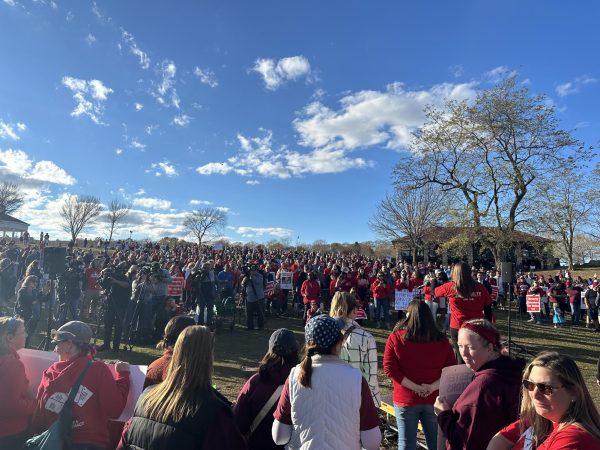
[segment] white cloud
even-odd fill
[[[231,172],[243,176],[257,176],[279,178],[283,179],[312,173],[317,174],[336,173],[355,168],[363,168],[372,166],[373,162],[358,158],[349,158],[342,149],[316,149],[306,154],[288,150],[284,145],[273,149],[272,132],[268,130],[263,130],[263,136],[257,137],[247,137],[240,134],[237,136],[240,148],[236,156],[231,157],[225,162],[212,162],[199,167],[195,170],[202,175],[219,174],[223,175]]]
[[[25,124],[21,122],[14,123],[10,123],[4,122],[0,120],[0,139],[11,139],[15,141],[20,140],[19,132],[24,132],[27,128]]]
[[[156,176],[162,176],[163,174],[169,177],[173,177],[178,176],[178,173],[174,166],[168,161],[163,161],[165,162],[160,162],[151,164],[151,168],[154,169]]]
[[[215,76],[214,72],[209,69],[202,69],[196,66],[194,69],[194,75],[196,75],[203,84],[206,84],[212,88],[216,88],[219,84]]]
[[[457,78],[461,77],[464,73],[464,68],[462,64],[455,64],[457,65],[450,66],[448,70],[449,70],[450,74],[451,74],[456,78]]]
[[[198,200],[194,199],[189,201],[189,204],[194,206],[203,205],[205,206],[214,204],[212,202],[204,200]]]
[[[171,208],[171,202],[167,200],[155,198],[145,197],[140,197],[133,199],[133,205],[141,207],[151,209],[160,209],[165,210]]]
[[[75,109],[71,112],[71,116],[78,117],[82,115],[87,115],[95,124],[103,124],[101,119],[104,109],[104,103],[107,99],[109,94],[113,93],[112,89],[107,87],[99,80],[93,79],[88,81],[81,79],[65,76],[62,80],[63,85],[73,92],[73,97],[77,103]]]
[[[172,124],[174,124],[181,127],[186,127],[191,121],[192,119],[193,118],[187,115],[183,114],[181,115],[175,116],[172,121]]]
[[[250,180],[246,181],[246,184],[249,185],[259,185],[260,183],[260,181],[256,180]]]
[[[145,194],[146,193],[144,189],[142,188],[141,188],[133,195],[136,196],[140,196]]]
[[[150,59],[146,52],[142,51],[138,46],[132,34],[121,28],[122,36],[122,41],[129,46],[130,53],[137,57],[139,61],[140,66],[144,69],[148,69],[150,66]]]
[[[142,110],[144,106],[143,104],[136,102],[134,105],[135,110],[138,111]]]
[[[76,183],[76,179],[70,175],[63,169],[51,161],[45,160],[34,162],[24,151],[11,149],[5,150],[0,150],[0,178],[5,179],[9,179],[30,186],[40,186],[48,183],[66,185],[72,185]]]
[[[130,147],[140,151],[145,151],[146,146],[147,145],[140,142],[136,139],[133,139],[130,144]]]
[[[599,79],[591,77],[584,75],[574,79],[573,81],[568,82],[558,85],[555,90],[558,96],[563,97],[576,93],[580,92],[583,87],[590,84],[596,83]]]
[[[230,211],[230,208],[221,206],[216,206],[218,207],[213,208],[224,213],[226,213]]]
[[[274,59],[262,58],[257,59],[252,70],[260,74],[265,84],[265,87],[270,90],[276,90],[284,83],[291,80],[293,81],[303,77],[309,77],[311,73],[311,68],[308,59],[302,56],[295,56],[283,58],[276,62]]]
[[[485,73],[483,79],[491,83],[499,83],[502,79],[514,76],[518,73],[514,70],[512,70],[506,66],[502,65],[495,68]]]
[[[89,33],[88,34],[85,38],[85,42],[90,46],[91,46],[95,43],[97,39],[96,38],[93,34]]]
[[[425,119],[423,110],[426,105],[441,106],[445,99],[460,100],[474,98],[476,94],[475,83],[453,84],[447,83],[435,85],[427,90],[407,90],[402,83],[397,82],[388,85],[386,91],[361,91],[344,96],[340,101],[341,108],[337,111],[331,109],[320,102],[313,102],[306,106],[299,117],[294,121],[294,125],[300,136],[300,145],[320,149],[335,149],[352,150],[377,145],[396,150],[404,148],[411,140],[413,131],[424,124]]]
[[[9,6],[16,6],[16,2],[13,0],[3,0],[5,4],[7,4]]]
[[[174,62],[169,60],[165,60],[161,63],[160,72],[161,80],[156,89],[152,94],[162,106],[173,106],[179,110],[180,104],[180,100],[174,87],[177,68]]]
[[[116,150],[115,148],[115,153],[118,155],[122,154],[123,150],[121,148],[117,148]]]
[[[273,236],[279,238],[283,238],[291,236],[293,230],[285,228],[277,227],[252,227],[243,226],[239,227],[227,227],[243,237],[247,238],[251,238],[259,236],[266,236],[264,235]]]
[[[146,134],[150,135],[154,134],[152,133],[159,128],[159,125],[149,125],[145,127],[145,130]]]

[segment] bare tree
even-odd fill
[[[473,102],[448,101],[442,109],[430,107],[426,109],[426,123],[412,141],[410,154],[395,168],[395,175],[401,180],[413,183],[417,186],[436,185],[445,191],[457,193],[456,206],[462,208],[463,214],[480,237],[479,242],[491,251],[497,264],[505,260],[507,251],[512,247],[513,232],[523,221],[523,214],[532,189],[539,180],[570,168],[580,159],[588,156],[586,149],[567,131],[561,129],[553,107],[544,96],[531,96],[526,86],[519,85],[515,75],[503,80],[489,90],[481,91]],[[552,173],[539,169],[552,166]]]
[[[110,245],[116,224],[122,221],[129,214],[130,208],[128,205],[116,199],[113,199],[108,206],[107,219],[110,224],[110,229],[109,233],[108,244]]]
[[[14,183],[5,181],[0,184],[0,213],[6,214],[10,214],[19,209],[22,205],[24,201],[24,197],[21,193],[18,185]]]
[[[199,246],[201,244],[205,237],[218,234],[225,226],[227,222],[227,214],[222,210],[215,208],[202,208],[186,215],[183,225],[185,226],[187,230],[197,238]]]
[[[64,231],[70,233],[73,243],[82,230],[98,217],[102,210],[102,206],[98,198],[91,196],[68,196],[64,201],[59,214],[63,221],[62,227]]]
[[[423,237],[426,230],[441,223],[446,214],[446,202],[444,193],[430,185],[425,185],[417,188],[410,186],[397,187],[393,194],[388,194],[379,204],[375,214],[369,223],[370,228],[377,234],[385,239],[393,240],[406,237],[410,244],[413,256],[413,263],[416,263],[417,250],[423,246]]]

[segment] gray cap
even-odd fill
[[[279,355],[283,355],[293,353],[298,351],[298,344],[295,337],[294,333],[288,329],[282,328],[273,332],[269,340],[269,352]]]
[[[51,335],[53,339],[53,342],[69,341],[88,344],[93,335],[92,331],[88,324],[80,321],[70,321],[61,326],[58,330],[52,330]]]

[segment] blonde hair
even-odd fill
[[[142,406],[148,417],[153,420],[164,423],[169,421],[178,422],[193,415],[199,410],[206,395],[212,395],[211,381],[213,365],[213,346],[214,338],[209,328],[204,326],[188,326],[179,335],[175,344],[171,361],[165,379],[148,393],[142,400]]]
[[[22,288],[27,286],[29,283],[33,281],[37,287],[39,281],[38,277],[34,275],[30,275],[25,277],[21,285]]]
[[[346,318],[352,311],[356,306],[356,301],[355,297],[351,294],[347,292],[338,291],[334,295],[332,299],[330,311],[329,316],[335,318]]]
[[[24,326],[24,321],[21,319],[13,317],[0,317],[0,355],[4,355],[12,351],[11,350],[6,339],[8,335],[14,335],[19,328],[20,325]]]
[[[588,390],[579,368],[571,357],[554,352],[543,352],[534,358],[524,371],[523,379],[529,379],[533,367],[540,367],[550,370],[558,379],[564,388],[573,396],[573,400],[559,423],[559,430],[568,426],[573,425],[585,430],[595,438],[600,440],[600,416]],[[533,426],[533,436],[534,448],[540,447],[552,430],[552,422],[537,413],[527,389],[523,388],[520,425],[522,432],[530,426]]]

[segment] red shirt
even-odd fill
[[[568,426],[558,431],[558,424],[553,424],[553,430],[544,441],[536,450],[600,450],[600,441],[584,430],[574,425]],[[519,421],[516,421],[504,428],[499,433],[506,439],[516,444],[511,448],[514,450],[523,450],[524,444],[524,437],[521,437],[521,432],[519,426]]]
[[[26,431],[29,425],[29,420],[35,409],[36,401],[28,396],[28,390],[29,382],[26,376],[24,366],[17,353],[11,351],[10,353],[0,356],[0,437],[14,435]]]
[[[88,290],[100,290],[101,286],[96,283],[101,273],[101,269],[92,267],[85,268],[86,288]]]
[[[408,284],[400,279],[396,279],[395,282],[395,290],[399,291],[406,290],[412,291],[412,290],[409,282]]]
[[[118,373],[116,381],[105,362],[95,361],[90,367],[84,378],[77,396],[73,405],[73,420],[72,437],[73,443],[92,444],[103,448],[107,446],[109,441],[108,419],[119,417],[126,404],[130,385],[129,372]],[[71,388],[86,366],[89,356],[84,356],[73,359],[57,362],[44,371],[37,395],[37,409],[34,415],[32,426],[34,432],[39,433],[48,429],[51,424],[56,421],[59,412]]]
[[[374,299],[386,299],[390,297],[391,291],[391,287],[389,284],[380,282],[377,278],[372,285],[371,289]]]
[[[484,318],[483,311],[483,307],[492,303],[491,297],[482,284],[476,283],[470,297],[464,298],[457,296],[454,282],[450,281],[435,289],[435,297],[447,297],[451,308],[451,313],[450,328],[459,329],[463,322],[474,319],[480,319]]]
[[[304,281],[301,287],[301,294],[303,297],[303,301],[306,305],[311,302],[317,302],[319,297],[320,289],[320,284],[315,280],[306,279],[308,280]]]
[[[165,379],[170,362],[172,358],[172,350],[168,348],[163,355],[148,365],[146,376],[144,381],[143,388],[145,389],[149,386],[157,384],[161,382]]]
[[[457,364],[453,350],[447,339],[441,341],[423,342],[406,341],[401,338],[407,333],[404,329],[399,331],[391,333],[387,341],[384,353],[383,362],[384,373],[393,381],[393,398],[394,404],[404,407],[413,406],[421,404],[434,404],[438,391],[433,392],[427,397],[420,397],[413,391],[401,385],[402,380],[406,377],[417,384],[429,384],[439,379],[443,368]],[[422,357],[427,354],[427,358]]]

